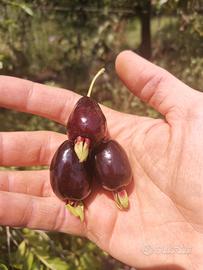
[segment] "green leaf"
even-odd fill
[[[20,257],[23,257],[26,251],[26,245],[25,241],[26,240],[22,241],[18,247],[18,252]]]
[[[43,269],[43,264],[40,264],[42,263],[35,258],[33,262],[32,267],[31,269],[34,270],[39,270]]]
[[[31,8],[24,4],[18,4],[19,7],[23,10],[24,10],[24,12],[31,16],[35,15],[34,14]]]
[[[28,270],[32,270],[33,260],[34,260],[34,256],[32,252],[28,252],[28,253],[25,259],[25,269]]]
[[[0,264],[0,270],[8,270],[7,266],[3,264]]]
[[[46,256],[38,251],[34,250],[36,251],[33,250],[34,255],[35,255],[40,262],[45,265],[48,269],[53,270],[69,270],[69,267],[67,263],[60,259],[61,258],[49,256],[49,254],[46,255]]]
[[[55,257],[56,258],[49,258],[47,261],[52,268],[52,269],[61,270],[68,270],[69,268],[67,263],[63,261],[59,258]]]
[[[9,4],[10,4],[17,7],[21,8],[24,12],[31,16],[35,15],[34,14],[32,10],[29,6],[24,3],[9,2]]]

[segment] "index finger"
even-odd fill
[[[39,115],[50,119],[58,122],[62,124],[66,124],[68,119],[69,114],[76,102],[80,97],[79,95],[71,91],[59,88],[44,85],[26,80],[13,77],[5,76],[0,76],[0,107],[14,109],[18,111],[26,112]]]
[[[69,115],[78,100],[81,96],[71,91],[60,88],[44,85],[26,80],[13,77],[5,76],[0,75],[0,106],[5,108],[14,109],[18,111],[30,113],[38,115],[53,120],[62,124],[66,126],[68,119]],[[108,126],[114,136],[121,133],[121,130],[126,130],[122,127],[127,123],[131,123],[133,124],[138,122],[140,118],[139,116],[132,116],[128,114],[124,114],[116,111],[104,106],[100,106],[105,115],[107,120]],[[119,125],[114,125],[119,121],[117,120],[123,118]]]

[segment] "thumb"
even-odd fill
[[[171,74],[165,70],[153,64],[141,57],[131,51],[123,51],[117,56],[116,63],[116,70],[119,76],[124,83],[129,89],[131,91],[143,101],[147,102],[151,106],[165,116],[167,121],[171,120],[170,117],[177,118],[177,116],[183,117],[186,113],[188,107],[191,107],[191,103],[198,98],[199,93],[183,83]]]

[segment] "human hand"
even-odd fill
[[[128,211],[121,211],[117,209],[109,193],[100,189],[92,193],[85,201],[86,210],[84,223],[70,214],[65,208],[63,202],[56,198],[50,187],[48,171],[0,171],[0,224],[12,226],[58,231],[85,236],[116,258],[125,263],[137,267],[162,267],[171,265],[188,269],[201,269],[203,264],[202,258],[203,242],[203,184],[202,180],[203,172],[203,124],[203,95],[187,86],[165,71],[129,51],[120,54],[117,59],[116,64],[117,73],[129,89],[142,100],[152,106],[163,115],[165,119],[153,119],[120,113],[103,107],[111,137],[117,140],[125,149],[129,157],[133,171],[133,183],[127,188],[129,195],[130,207]],[[61,89],[54,88],[11,77],[0,76],[0,106],[36,114],[56,121],[65,125],[69,115],[79,97],[77,94]],[[34,132],[0,132],[0,166],[16,166],[49,165],[53,154],[61,143],[68,138],[65,135],[44,131]]]

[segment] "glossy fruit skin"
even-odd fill
[[[85,138],[89,138],[91,143],[92,147],[102,140],[106,135],[107,131],[107,128],[106,119],[101,109],[97,103],[92,98],[84,96],[84,97],[80,98],[76,104],[70,116],[67,124],[68,134],[70,140],[73,141],[79,136]]]
[[[117,142],[113,140],[103,141],[97,148],[95,152],[94,159],[94,167],[96,180],[100,182],[105,189],[112,191],[117,191],[128,185],[131,181],[132,177],[132,172],[130,164],[127,155],[122,147]]]
[[[74,151],[73,143],[67,140],[59,147],[54,156],[51,163],[50,170],[50,182],[55,195],[64,201],[72,200],[75,201],[82,200],[88,196],[90,192],[91,176],[88,172],[89,171],[87,162],[80,163],[77,156]]]

